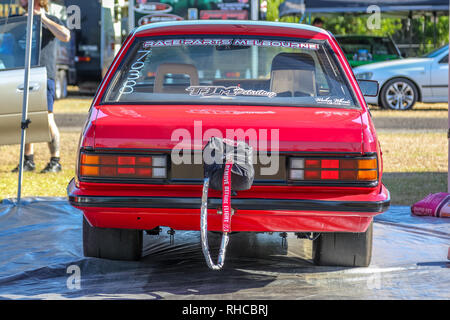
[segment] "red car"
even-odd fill
[[[81,137],[75,178],[68,185],[69,202],[84,213],[83,236],[85,256],[113,259],[135,260],[141,257],[143,231],[157,235],[161,225],[176,230],[199,230],[203,174],[202,150],[212,136],[247,142],[254,149],[254,180],[251,189],[233,194],[231,228],[232,232],[295,232],[298,237],[313,240],[314,263],[321,265],[368,266],[371,258],[373,217],[388,209],[390,201],[389,193],[382,181],[382,155],[371,117],[363,95],[377,95],[378,83],[362,80],[358,83],[341,49],[332,35],[322,29],[299,24],[240,21],[183,21],[148,25],[138,28],[127,38],[98,89]],[[221,231],[221,191],[210,190],[208,219],[210,231]]]

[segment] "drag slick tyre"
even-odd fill
[[[370,263],[372,252],[372,245],[373,223],[371,223],[366,232],[360,233],[322,233],[317,239],[313,241],[313,255],[314,263],[318,265],[327,266],[361,267],[368,267]]]
[[[115,260],[119,260],[136,261],[140,259],[142,251],[143,235],[142,230],[115,229],[109,228],[102,228],[92,227],[83,215],[83,246],[84,256]]]

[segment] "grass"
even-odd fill
[[[411,205],[431,193],[443,192],[447,192],[448,148],[446,133],[442,132],[397,132],[393,133],[383,132],[378,132],[378,137],[382,147],[384,168],[383,182],[391,192],[392,204]]]
[[[92,97],[71,97],[69,98],[55,101],[54,108],[54,112],[57,113],[70,113],[87,114],[90,107],[92,101]]]
[[[383,181],[391,192],[392,204],[410,205],[431,193],[447,191],[447,141],[446,132],[427,131],[379,131],[378,136],[383,150],[384,166],[384,172]],[[66,196],[66,186],[74,174],[75,159],[79,133],[61,131],[61,161],[63,168],[62,173],[54,174],[24,173],[23,196]],[[0,146],[2,157],[0,165],[0,199],[17,196],[17,175],[10,172],[17,164],[19,146]],[[374,117],[414,118],[447,118],[448,114],[447,104],[428,104],[418,103],[413,110],[404,112],[384,110],[371,106],[371,111]],[[92,101],[91,97],[77,96],[55,102],[55,113],[87,113]],[[49,159],[47,144],[35,144],[35,161],[37,165],[37,172],[44,168]]]
[[[93,96],[83,95],[80,94],[77,87],[69,86],[68,90],[70,95],[68,98],[61,100],[56,100],[54,106],[55,113],[87,113],[93,100]]]
[[[79,137],[79,133],[73,132],[61,132],[61,162],[63,169],[61,173],[40,174],[39,171],[43,169],[49,160],[50,156],[47,144],[43,143],[35,144],[35,154],[36,172],[24,172],[22,194],[24,196],[66,196],[66,185],[74,175],[76,151]],[[2,160],[0,166],[0,199],[5,198],[17,197],[17,186],[18,174],[9,172],[17,165],[20,152],[18,144],[11,146],[0,146],[0,152],[2,155]]]
[[[405,111],[401,111],[382,109],[377,106],[369,106],[372,114],[374,118],[381,117],[409,118],[448,118],[448,103],[416,103],[412,110]]]
[[[383,177],[383,182],[387,187],[391,195],[391,205],[405,205],[409,206],[422,199],[430,193],[447,192],[447,172],[430,172],[410,173],[401,172],[399,173],[386,173]]]

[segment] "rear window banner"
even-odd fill
[[[289,41],[267,40],[245,39],[170,39],[168,40],[150,40],[145,42],[143,46],[145,48],[157,47],[178,46],[205,46],[209,45],[218,46],[225,46],[229,45],[236,46],[246,46],[269,47],[278,47],[300,49],[315,50],[319,50],[319,44],[314,43],[302,42]]]

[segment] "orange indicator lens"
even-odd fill
[[[98,176],[99,174],[99,167],[91,166],[81,166],[81,175],[84,176]]]
[[[89,155],[83,154],[81,158],[81,164],[87,164],[92,165],[99,164],[99,156]]]
[[[375,159],[365,159],[363,160],[358,160],[358,168],[361,169],[377,169],[377,160]]]
[[[376,180],[377,178],[377,171],[375,170],[368,170],[366,171],[358,171],[358,180]]]

